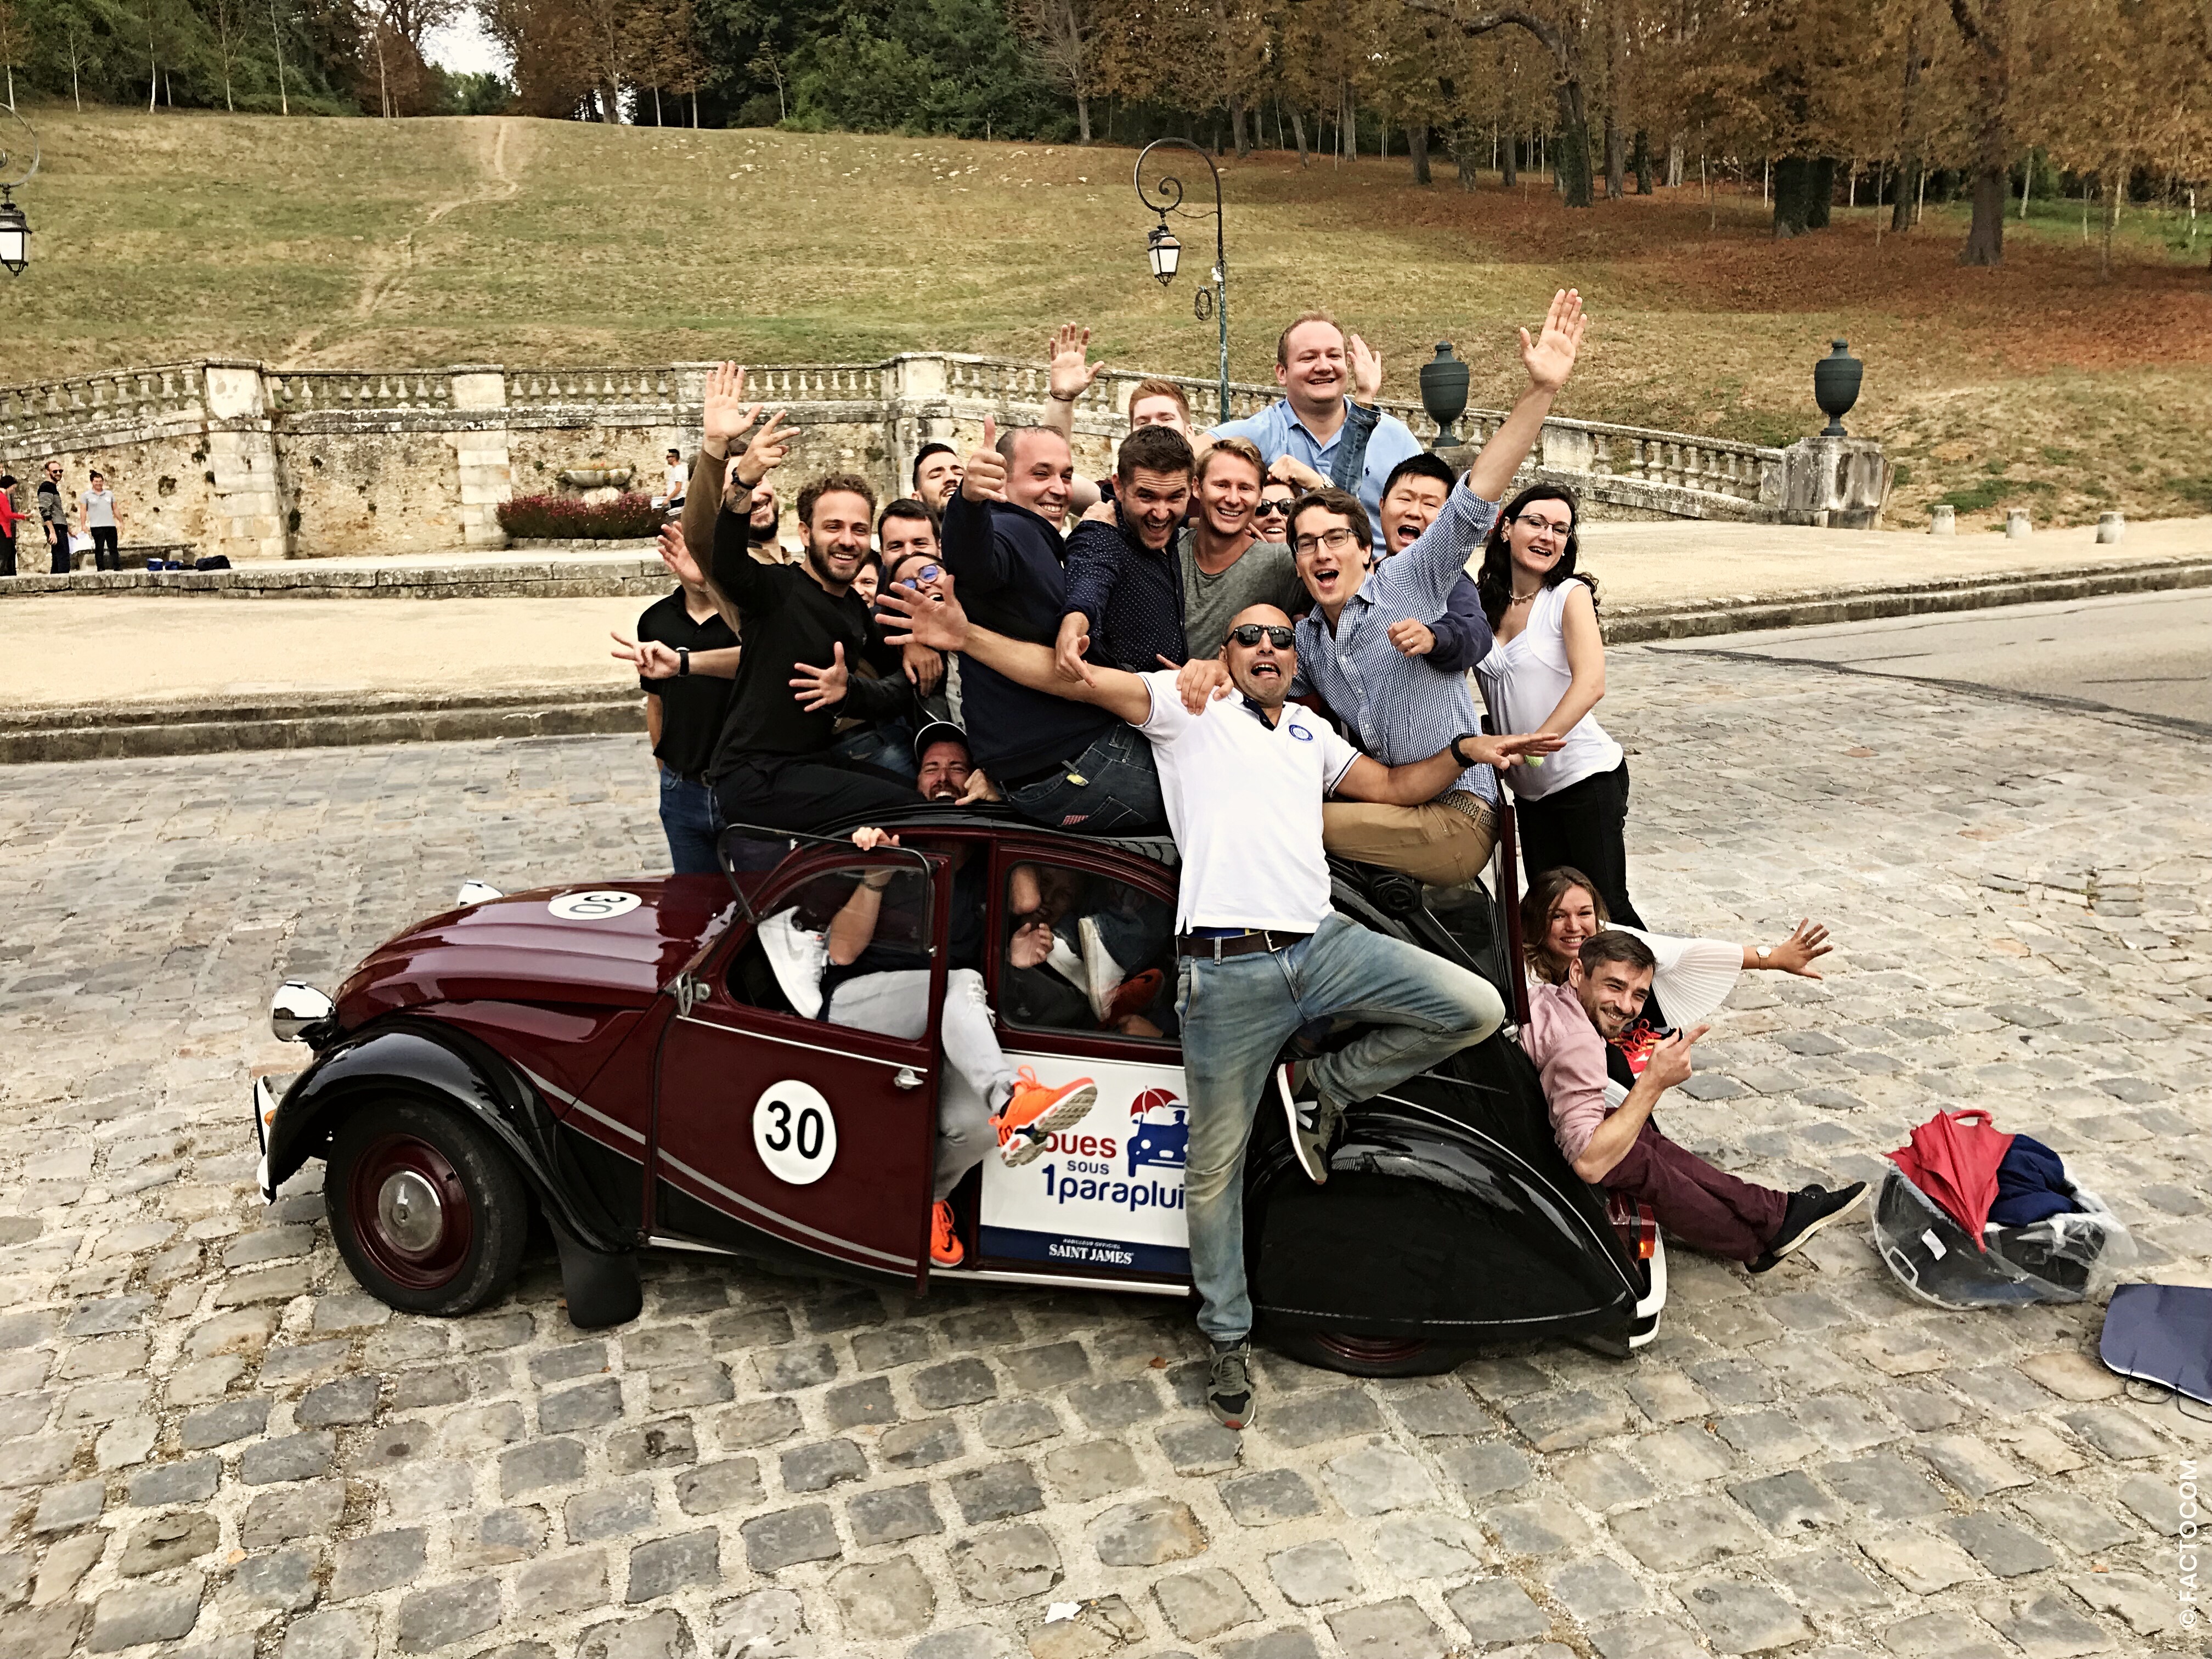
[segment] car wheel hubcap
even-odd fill
[[[1316,1332],[1318,1345],[1346,1362],[1362,1364],[1402,1364],[1418,1356],[1428,1347],[1426,1340],[1384,1337],[1364,1337],[1334,1332]]]
[[[384,1234],[397,1249],[411,1255],[425,1254],[435,1247],[443,1231],[443,1207],[437,1192],[422,1175],[410,1169],[389,1175],[383,1183],[378,1197],[379,1215]]]
[[[474,1218],[468,1192],[458,1170],[436,1146],[411,1134],[393,1134],[381,1137],[365,1149],[355,1165],[346,1196],[352,1232],[371,1266],[398,1285],[411,1290],[434,1290],[454,1279],[465,1262],[473,1239]]]

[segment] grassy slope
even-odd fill
[[[526,120],[339,121],[48,109],[37,112],[46,166],[27,191],[38,264],[0,291],[4,381],[203,355],[338,366],[641,362],[726,355],[764,361],[853,360],[923,347],[1030,353],[1060,317],[1088,319],[1115,363],[1211,374],[1214,329],[1192,319],[1188,276],[1165,292],[1143,276],[1144,215],[1130,191],[1131,151],[750,131],[621,131]],[[1776,442],[1815,428],[1808,371],[1832,334],[1848,335],[1869,370],[1852,430],[1881,436],[1910,472],[1900,514],[1961,490],[1991,519],[2008,503],[2069,519],[2114,505],[2138,515],[2212,510],[2212,283],[2144,223],[2126,226],[2113,278],[2101,282],[2072,208],[2055,203],[2010,237],[2003,270],[1958,269],[1959,220],[1932,208],[1921,231],[1876,243],[1875,214],[1839,212],[1829,234],[1775,244],[1755,198],[1723,198],[1713,229],[1694,190],[1565,213],[1541,187],[1459,192],[1444,167],[1429,191],[1412,187],[1402,157],[1334,170],[1271,155],[1230,166],[1233,374],[1263,379],[1282,319],[1327,302],[1386,354],[1394,394],[1414,396],[1416,365],[1445,337],[1474,364],[1478,403],[1508,395],[1511,324],[1534,320],[1556,284],[1580,284],[1599,325],[1564,413]],[[1186,271],[1203,272],[1210,223],[1185,225]]]

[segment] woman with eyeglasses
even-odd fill
[[[1564,738],[1563,748],[1535,767],[1516,767],[1505,775],[1515,797],[1525,880],[1531,888],[1547,870],[1564,865],[1587,872],[1614,921],[1637,928],[1644,926],[1628,896],[1624,839],[1630,780],[1624,751],[1592,715],[1606,689],[1595,578],[1577,572],[1577,501],[1567,489],[1539,483],[1515,495],[1492,529],[1475,582],[1497,643],[1474,670],[1493,728],[1501,733],[1543,733]]]

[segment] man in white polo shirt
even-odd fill
[[[1059,678],[1051,647],[1007,639],[969,624],[952,594],[936,599],[886,596],[884,605],[913,617],[912,638],[941,650],[960,652],[1020,684],[1105,708],[1140,729],[1153,746],[1170,823],[1183,862],[1176,908],[1181,972],[1177,1005],[1191,1111],[1186,1203],[1200,1325],[1214,1346],[1207,1402],[1220,1422],[1239,1429],[1253,1419],[1249,1340],[1252,1316],[1243,1265],[1243,1161],[1253,1120],[1283,1043],[1306,1022],[1351,1013],[1371,1027],[1352,1044],[1276,1079],[1302,1165],[1316,1182],[1327,1179],[1327,1149],[1342,1111],[1491,1034],[1504,1018],[1499,996],[1486,981],[1414,945],[1366,929],[1333,911],[1321,823],[1324,794],[1402,805],[1431,799],[1468,765],[1503,764],[1557,747],[1558,738],[1462,735],[1435,757],[1390,769],[1358,753],[1310,711],[1285,704],[1297,661],[1289,617],[1273,605],[1251,605],[1234,618],[1222,651],[1231,684],[1217,704],[1185,708],[1172,669],[1139,675],[1097,667],[1086,683]]]

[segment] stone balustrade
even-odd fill
[[[665,449],[696,444],[708,364],[377,370],[298,369],[211,360],[82,376],[0,391],[0,465],[27,477],[49,455],[63,457],[73,489],[84,467],[101,466],[145,535],[246,559],[414,552],[503,546],[495,507],[511,495],[559,491],[562,471],[629,466],[641,481],[659,478]],[[1865,440],[1808,440],[1790,450],[1560,417],[1548,422],[1525,476],[1572,484],[1595,518],[1705,518],[1864,525],[1877,516],[1889,476],[1876,446]],[[750,368],[747,397],[788,407],[800,438],[789,472],[859,471],[887,495],[904,492],[915,455],[926,442],[973,443],[987,414],[1006,425],[1041,419],[1048,392],[1042,363],[971,354],[909,352],[875,363],[767,365]],[[1140,371],[1102,372],[1073,409],[1078,465],[1096,474],[1109,468]],[[1210,379],[1176,374],[1201,427],[1221,419],[1219,387]],[[1227,410],[1233,418],[1258,412],[1279,394],[1271,384],[1231,382]],[[1503,411],[1470,409],[1455,435],[1476,447],[1497,430]],[[1437,428],[1419,404],[1386,398],[1382,406],[1431,443]]]

